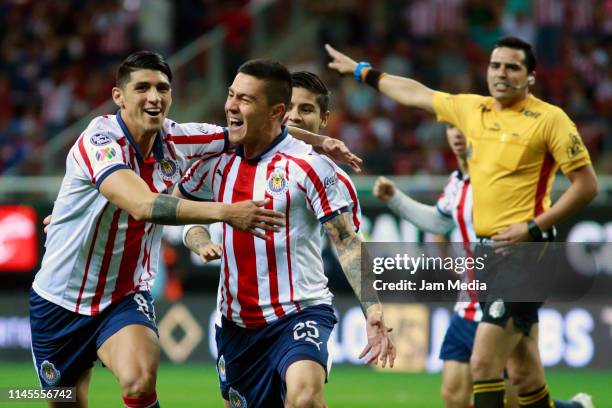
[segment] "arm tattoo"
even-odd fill
[[[369,307],[375,304],[379,303],[378,296],[370,281],[362,282],[361,259],[361,240],[358,235],[354,232],[346,214],[340,214],[324,224],[332,241],[335,245],[342,268],[345,275],[360,303],[364,314]]]
[[[159,194],[152,204],[150,221],[156,223],[164,225],[178,225],[178,211],[180,203],[180,199],[176,197],[162,194]]]
[[[201,248],[211,243],[211,238],[209,232],[205,227],[201,226],[197,226],[190,229],[187,234],[186,239],[187,246],[192,252],[198,253]]]

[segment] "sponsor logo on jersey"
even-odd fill
[[[111,141],[110,137],[104,134],[102,134],[98,133],[91,136],[90,141],[93,145],[98,146],[103,146],[110,143]]]
[[[266,192],[273,196],[280,196],[284,194],[288,191],[288,184],[284,173],[280,170],[276,170],[271,173],[267,180],[266,185]]]
[[[505,307],[504,303],[502,299],[498,299],[493,302],[489,308],[489,315],[494,318],[497,319],[503,316],[503,315],[505,311]]]
[[[229,392],[229,396],[230,406],[233,408],[246,408],[248,407],[247,403],[246,398],[242,396],[239,392],[232,387],[231,386]]]
[[[327,189],[336,184],[337,184],[338,180],[338,178],[336,174],[335,174],[332,176],[325,177],[324,181],[324,185],[325,189]]]
[[[165,158],[157,163],[158,167],[158,171],[162,179],[169,181],[173,181],[178,173],[178,166],[174,161],[170,159]]]
[[[113,159],[117,154],[116,150],[112,147],[106,147],[98,150],[95,155],[97,161],[100,162]]]
[[[569,136],[570,140],[570,144],[568,148],[567,149],[567,154],[568,158],[572,159],[573,158],[583,151],[583,146],[581,142],[580,137],[576,134],[570,133]]]
[[[55,386],[59,381],[61,377],[60,371],[55,368],[54,364],[46,360],[41,364],[39,372],[42,378],[47,384],[51,386]]]

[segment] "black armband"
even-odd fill
[[[364,82],[372,87],[377,90],[378,90],[379,82],[382,77],[386,75],[386,73],[373,69],[369,69],[366,74]]]

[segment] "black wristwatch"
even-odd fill
[[[549,231],[542,231],[539,226],[533,219],[528,222],[528,231],[533,241],[536,242],[550,241],[555,238],[551,236],[552,229]]]

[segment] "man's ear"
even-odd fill
[[[123,94],[122,90],[118,87],[113,87],[112,92],[112,96],[113,100],[118,107],[122,109],[126,107],[125,106],[123,98]]]
[[[281,103],[273,106],[271,110],[271,119],[277,120],[281,122],[282,123],[284,117],[287,110],[287,106],[285,104]]]
[[[322,129],[326,127],[330,116],[330,111],[327,111],[321,115],[321,121],[320,128]]]

